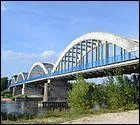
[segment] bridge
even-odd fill
[[[28,73],[20,72],[19,74],[12,76],[9,82],[9,87],[13,93],[13,95],[19,94],[26,95],[34,95],[39,96],[43,98],[43,102],[56,101],[67,101],[67,88],[68,88],[67,84],[69,80],[73,80],[76,78],[76,74],[82,74],[86,78],[92,78],[103,77],[108,75],[108,73],[112,73],[116,68],[120,68],[124,74],[139,73],[139,41],[129,38],[116,35],[110,33],[98,32],[90,32],[92,33],[87,33],[73,40],[64,50],[54,65],[49,63],[45,63],[37,62],[33,64]]]

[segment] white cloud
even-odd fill
[[[40,54],[42,58],[46,58],[50,56],[55,54],[56,53],[52,50],[46,50],[48,51],[44,51],[44,52]]]
[[[48,50],[41,53],[29,53],[15,52],[11,50],[3,50],[2,53],[2,59],[7,60],[12,59],[16,60],[14,59],[26,60],[24,61],[29,61],[34,59],[39,61],[40,60],[44,59],[49,60],[52,58],[55,58],[55,52],[52,50]]]
[[[33,64],[38,61],[41,62],[43,62],[55,64],[56,61],[61,52],[56,52],[52,50],[48,50],[38,53],[28,53],[20,52],[16,52],[12,50],[2,50],[1,53],[2,72],[1,72],[3,77],[6,73],[6,76],[10,77],[14,75],[14,74],[18,74],[20,72],[29,72],[30,69]]]
[[[1,11],[6,11],[7,9],[5,6],[5,2],[1,2]]]
[[[73,25],[77,23],[79,21],[76,19],[72,19],[74,20],[71,20],[70,24]]]

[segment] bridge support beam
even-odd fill
[[[97,56],[97,64],[99,67],[100,63],[100,41],[98,39],[97,46],[97,54],[96,52]]]
[[[105,64],[108,64],[109,60],[109,44],[106,40],[105,42],[105,60],[106,58],[105,62],[106,60]]]
[[[91,52],[92,64],[92,68],[93,66],[93,49],[94,47],[93,40],[90,42],[92,42],[91,47]]]
[[[72,72],[73,70],[73,65],[74,61],[73,63],[74,53],[74,49],[72,47],[72,58],[71,56],[72,62],[71,60],[72,64],[71,62]]]
[[[121,48],[121,61],[123,61],[123,48]]]
[[[104,44],[101,43],[101,64],[103,64],[104,52]]]
[[[44,83],[44,91],[43,102],[47,102],[48,100],[48,85],[50,82],[50,81],[49,79],[47,83]]]
[[[22,93],[22,95],[25,95],[25,84],[23,84]]]
[[[85,45],[86,43],[85,48],[86,46],[85,50],[86,50],[85,57],[85,59],[86,69],[88,65],[88,46],[87,48],[88,41],[85,41]]]
[[[80,52],[80,65],[81,65],[81,69],[83,67],[83,59],[82,59],[82,56],[83,56],[83,42],[82,41],[80,47],[81,52]],[[84,57],[83,57],[84,58]]]
[[[116,46],[117,45],[113,44],[113,52],[114,60],[113,60],[115,63],[116,59]]]
[[[70,52],[68,50],[68,60],[67,65],[68,63],[67,67],[69,73],[69,64],[70,56]]]
[[[15,93],[15,88],[17,87],[13,87],[13,91],[12,94],[14,97]]]

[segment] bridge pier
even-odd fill
[[[54,102],[60,102],[64,101],[62,102],[66,101],[67,97],[66,99],[67,95],[67,81],[65,80],[51,80],[49,79],[47,83],[44,84],[44,91],[43,102],[51,102],[49,101]]]
[[[12,92],[13,97],[15,94],[15,87],[13,87]]]
[[[25,95],[25,82],[23,85],[22,91],[22,95]]]
[[[50,81],[49,79],[47,83],[44,83],[44,91],[43,102],[47,102],[48,100],[48,85],[50,82]]]

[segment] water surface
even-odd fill
[[[41,103],[41,101],[13,101],[9,102],[1,101],[1,112],[12,113],[12,112],[23,113],[28,112],[26,113],[36,114],[40,114],[48,110],[46,109],[48,108],[44,108],[39,106]]]

